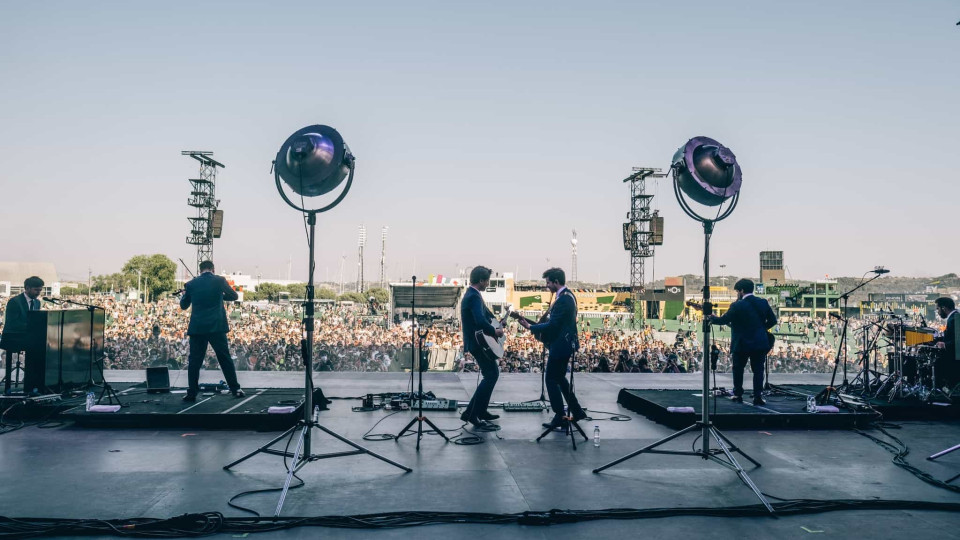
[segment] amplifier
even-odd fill
[[[542,402],[505,402],[503,405],[503,410],[507,412],[539,412],[547,408]]]

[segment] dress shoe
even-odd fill
[[[183,396],[182,401],[187,402],[196,402],[196,396],[197,395],[188,393]]]
[[[743,403],[743,399],[742,396],[732,396],[730,399],[731,402],[738,403]]]
[[[475,428],[481,430],[493,430],[498,429],[496,425],[483,420],[477,418],[476,418],[466,420]]]
[[[460,415],[460,420],[464,422],[469,422],[470,420],[466,410]]]
[[[477,417],[482,420],[489,421],[497,419],[501,416],[498,415],[489,413],[488,411],[485,411],[478,414]]]
[[[241,398],[245,397],[245,392],[244,394],[243,390],[239,388],[231,392],[234,397],[237,398]]]
[[[543,423],[542,426],[547,429],[562,429],[566,428],[567,424],[567,420],[561,416],[555,416],[551,421],[547,423]]]
[[[758,406],[762,406],[766,404],[765,399],[764,401],[762,397],[755,397],[753,400],[753,405]]]
[[[572,416],[574,422],[578,422],[588,417],[588,416],[585,410],[581,408],[576,409],[578,410],[573,411]]]

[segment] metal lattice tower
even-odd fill
[[[576,230],[574,228],[572,231],[571,246],[572,253],[571,272],[571,282],[575,284],[578,280],[577,274],[578,274],[577,250],[577,246],[578,242]]]
[[[388,226],[382,226],[381,245],[380,272],[379,287],[382,289],[386,288],[385,258],[385,249]]]
[[[199,264],[204,261],[212,259],[212,251],[213,239],[219,236],[219,228],[215,234],[214,223],[220,201],[216,197],[216,180],[217,168],[224,168],[223,164],[212,159],[213,151],[182,151],[181,155],[188,156],[200,162],[199,178],[188,179],[191,185],[191,194],[188,200],[188,205],[196,209],[196,216],[187,218],[191,225],[190,235],[186,237],[186,243],[197,247],[196,272],[199,275]]]
[[[646,184],[648,178],[662,178],[668,175],[658,168],[651,168],[633,167],[633,173],[622,182],[630,182],[631,198],[631,208],[627,216],[627,221],[624,225],[624,237],[625,249],[630,250],[630,275],[631,297],[635,303],[639,302],[645,291],[645,260],[654,254],[650,224],[652,219],[650,204],[654,196],[647,193]]]
[[[363,253],[366,240],[366,232],[365,225],[359,225],[358,250],[358,270],[357,293],[364,293],[363,284],[364,286],[364,260]]]

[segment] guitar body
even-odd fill
[[[491,336],[485,333],[481,330],[475,331],[475,341],[480,355],[485,359],[498,362],[504,355],[506,336],[500,337]],[[509,315],[509,306],[503,320],[491,319],[490,324],[497,330],[503,329],[503,322]]]

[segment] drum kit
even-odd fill
[[[912,399],[925,402],[942,397],[936,371],[936,365],[942,351],[934,346],[936,329],[914,324],[895,316],[893,321],[876,320],[862,326],[856,332],[861,343],[861,350],[859,354],[860,371],[847,388],[848,393],[858,393],[865,398],[885,399],[890,402],[899,399]],[[883,371],[881,363],[885,360],[887,370]]]

